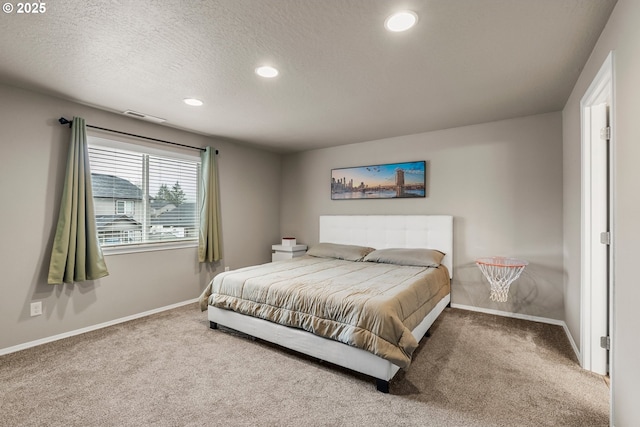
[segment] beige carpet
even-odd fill
[[[13,426],[366,426],[608,426],[609,391],[603,379],[580,369],[561,327],[453,309],[447,309],[433,327],[431,337],[423,339],[409,370],[398,374],[390,384],[390,394],[377,393],[373,379],[358,375],[226,330],[209,330],[206,318],[194,305],[184,307],[5,356],[0,357],[0,426]]]

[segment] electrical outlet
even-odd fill
[[[225,271],[230,271],[230,267],[229,266],[225,266]]]
[[[41,315],[42,313],[42,303],[40,300],[39,302],[35,302],[31,303],[30,310],[31,317]]]

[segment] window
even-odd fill
[[[120,214],[133,215],[134,213],[134,202],[130,200],[117,200],[116,203],[116,214]]]
[[[139,246],[157,248],[178,242],[197,243],[199,222],[197,204],[199,189],[200,160],[198,155],[180,153],[89,136],[89,156],[92,175],[93,196],[98,234],[102,247],[126,247]]]

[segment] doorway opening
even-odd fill
[[[581,269],[582,276],[581,291],[581,364],[583,368],[605,376],[610,372],[610,339],[612,327],[613,251],[613,217],[612,213],[613,181],[611,147],[613,143],[614,132],[612,124],[613,112],[613,52],[610,52],[600,70],[581,100],[582,177],[581,202]]]

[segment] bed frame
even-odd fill
[[[453,269],[453,217],[445,215],[352,215],[344,216],[320,216],[319,242],[326,242],[367,246],[377,248],[423,248],[438,249],[446,254],[442,262],[448,269],[451,278]],[[221,325],[337,365],[376,378],[378,391],[388,394],[390,381],[400,368],[392,363],[366,351],[315,335],[300,329],[293,328],[231,311],[208,306],[208,317],[212,330]],[[448,293],[412,332],[417,341],[421,340],[436,319],[451,301]]]

